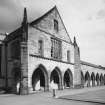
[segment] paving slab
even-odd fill
[[[105,105],[105,88],[101,89],[98,89],[97,91],[97,89],[93,91],[89,91],[85,92],[72,95],[68,95],[60,96],[59,99],[71,100],[78,101],[88,102],[95,103],[104,104]]]
[[[105,92],[105,86],[103,87],[88,88],[80,89],[66,89],[62,91],[57,91],[56,94],[58,98],[54,97],[56,98],[52,97],[52,91],[48,92],[37,92],[33,94],[25,95],[20,95],[8,94],[4,94],[0,95],[0,105],[9,105],[7,104],[14,105],[101,105],[103,104],[89,102],[77,101],[71,100],[61,99],[58,97],[68,95],[70,95],[68,96],[81,94],[87,91],[88,91],[90,94],[92,90],[93,91],[102,90],[102,91],[98,91],[100,92],[96,94],[100,95],[98,94],[101,92],[101,95],[102,93],[104,98],[105,93],[103,92],[104,90]],[[100,96],[100,100],[101,98],[102,96]]]

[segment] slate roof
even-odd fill
[[[42,16],[31,22],[28,24],[32,25],[36,24],[38,22],[46,16],[51,12],[54,10],[56,10],[58,14],[63,25],[67,35],[71,43],[72,43],[72,42],[66,28],[62,19],[58,10],[56,6],[54,6],[54,7],[44,14]]]
[[[70,42],[71,42],[70,36],[69,35],[67,31],[63,21],[56,6],[55,6],[52,8],[47,12],[33,21],[28,23],[29,25],[33,25],[37,23],[39,21],[44,17],[49,14],[49,13],[55,9],[56,9],[60,18],[62,22],[66,32],[69,38]],[[19,28],[18,28],[14,31],[9,34],[5,39],[6,42],[8,42],[17,37],[20,35],[21,35],[22,29],[21,25]],[[17,35],[17,33],[18,33],[18,34]]]

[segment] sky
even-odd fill
[[[72,41],[73,41],[73,37],[76,36],[77,41],[78,45],[80,48],[81,60],[82,60],[95,64],[105,66],[105,0],[0,0],[0,33],[3,32],[7,32],[9,33],[20,26],[22,21],[23,15],[23,8],[25,7],[27,8],[28,20],[30,22],[34,20],[42,15],[51,8],[56,5],[58,9],[63,21]]]

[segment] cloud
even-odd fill
[[[48,0],[42,0],[44,1],[38,0],[0,0],[0,30],[5,30],[9,32],[13,31],[15,29],[20,26],[23,18],[23,8],[25,7],[27,8],[28,20],[29,22],[34,20],[50,9],[55,4],[50,3],[52,2]]]
[[[103,19],[104,18],[105,20],[105,9],[102,9],[98,11],[96,15],[96,19]]]
[[[22,6],[20,0],[16,1],[18,0],[0,0],[0,8],[7,8],[8,10],[16,12],[20,7],[21,10]]]
[[[70,37],[72,37],[77,34],[78,43],[80,43],[81,54],[81,58],[85,59],[86,57],[88,61],[95,62],[95,63],[99,62],[104,65],[105,65],[105,58],[103,62],[101,59],[102,58],[102,60],[105,53],[105,46],[104,48],[105,42],[105,21],[102,19],[105,19],[105,0],[82,0],[0,0],[0,32],[4,31],[5,32],[10,32],[20,26],[23,18],[23,8],[26,7],[27,7],[28,20],[29,22],[34,20],[39,17],[54,6],[54,2],[56,4],[63,20],[69,33],[70,33]],[[97,57],[97,60],[99,55],[100,58],[97,62],[95,57]],[[92,44],[96,46],[94,46],[92,48]],[[104,55],[101,57],[100,56],[100,55]],[[98,21],[101,20],[103,21]],[[97,51],[99,50],[100,52]]]
[[[105,9],[101,9],[97,11],[97,12],[87,16],[87,20],[90,21],[98,20],[103,19],[105,20]]]
[[[105,3],[105,0],[102,0],[103,3]]]
[[[88,15],[87,20],[91,21],[93,18],[92,16],[89,16]]]
[[[7,30],[5,31],[10,32],[15,29],[16,29],[18,24],[19,24],[20,18],[21,20],[20,14],[22,14],[20,10],[22,9],[22,6],[19,1],[17,3],[17,0],[0,0],[0,31],[4,31]]]

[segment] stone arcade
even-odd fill
[[[58,11],[56,6],[34,21],[28,23],[27,18],[27,12],[25,7],[24,12],[24,16],[23,21],[20,27],[8,35],[3,41],[0,48],[1,48],[1,57],[0,84],[1,88],[4,88],[11,92],[16,93],[17,89],[17,84],[20,84],[20,94],[24,95],[25,94],[31,93],[35,91],[48,91],[51,89],[50,84],[53,82],[57,84],[59,90],[62,90],[66,88],[77,88],[94,86],[98,86],[105,85],[105,69],[104,67],[85,62],[80,60],[80,50],[75,38],[74,36],[74,41],[72,42],[69,35],[68,34],[60,15]]]

